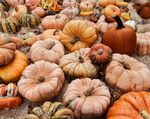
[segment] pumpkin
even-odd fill
[[[15,33],[19,31],[21,27],[21,25],[17,19],[12,17],[13,16],[9,16],[7,17],[4,12],[5,11],[1,11],[2,17],[0,20],[0,27],[1,25],[0,30],[2,32],[11,33]]]
[[[56,14],[58,15],[45,16],[47,17],[43,18],[41,25],[44,30],[51,29],[63,29],[64,25],[68,22],[68,17],[66,15],[62,14]]]
[[[15,52],[15,56],[12,62],[6,65],[0,67],[0,77],[3,82],[7,83],[19,80],[20,76],[21,76],[22,72],[28,64],[27,63],[27,59],[26,55],[25,55],[21,52],[17,50]],[[7,75],[6,73],[7,71]]]
[[[74,52],[72,51],[78,50],[82,48],[90,47],[97,39],[96,29],[92,26],[89,25],[87,21],[81,20],[72,20],[68,22],[65,26],[63,30],[63,34],[61,34],[61,41],[66,48],[69,52]]]
[[[128,6],[128,3],[126,2],[121,1],[123,0],[98,0],[98,5],[101,7],[105,7],[109,5],[115,5],[120,7],[121,6]]]
[[[149,1],[146,5],[146,6],[143,7],[140,12],[140,16],[145,19],[150,19],[150,11],[149,13],[150,9],[150,3]]]
[[[6,96],[6,85],[4,84],[0,84],[0,97],[4,96],[5,94]]]
[[[121,15],[121,11],[117,6],[113,5],[108,5],[104,10],[104,14],[106,18],[107,21],[112,22],[116,20],[112,17],[112,16],[116,15],[120,17]]]
[[[114,53],[118,53],[131,55],[135,52],[137,39],[136,37],[136,33],[132,27],[125,25],[124,26],[121,20],[118,16],[114,16],[115,19],[118,25],[117,27],[115,26],[112,27],[108,29],[108,31],[104,33],[102,40],[102,44],[103,43],[107,45],[112,49]]]
[[[25,4],[25,0],[6,0],[9,5],[9,6],[14,8],[18,5],[22,5]]]
[[[21,22],[23,27],[27,27],[34,28],[38,26],[41,22],[39,17],[35,14],[32,14],[30,10],[28,9],[30,9],[28,5],[27,11],[28,12],[24,14],[21,18]]]
[[[150,88],[150,82],[149,78],[150,74],[150,71],[146,65],[140,62],[132,57],[129,56],[124,54],[124,55],[119,54],[115,53],[116,54],[113,54],[112,60],[108,65],[106,68],[105,77],[106,82],[112,86],[113,87],[115,86],[120,88],[121,89],[125,92],[132,91],[139,91],[146,90]]]
[[[82,2],[87,1],[93,4],[94,8],[97,4],[97,0],[80,0],[81,3]],[[78,1],[79,1],[79,0],[78,0]]]
[[[101,9],[97,7],[97,8],[94,9],[93,13],[90,17],[90,20],[94,22],[97,22],[98,21],[102,14],[101,13]]]
[[[0,0],[0,7],[2,10],[7,11],[9,10],[9,6],[8,1],[4,0]]]
[[[39,5],[39,0],[25,0],[25,4],[30,7],[30,10],[32,10],[38,7]]]
[[[64,48],[62,44],[60,44],[62,43],[58,41],[51,38],[49,38],[49,39],[38,41],[33,44],[30,50],[31,61],[32,60],[34,62],[41,60],[43,60],[53,63],[59,63],[60,58],[64,55]]]
[[[15,108],[19,106],[20,106],[21,102],[21,98],[19,97],[4,97],[0,98],[0,109],[9,108]]]
[[[122,13],[121,14],[121,18],[125,21],[133,20],[132,19],[130,12],[124,12]]]
[[[12,42],[10,39],[0,38],[0,67],[2,65],[6,65],[10,63],[14,58],[15,55],[16,45],[13,43]]]
[[[45,30],[41,35],[41,39],[44,40],[50,38],[57,39],[55,40],[60,40],[62,32],[61,30],[57,29],[47,29],[49,30]]]
[[[94,44],[91,48],[91,50],[89,54],[90,57],[93,62],[93,63],[104,64],[110,61],[112,56],[112,52],[111,48],[101,43],[97,44]]]
[[[78,8],[74,7],[69,7],[64,9],[59,13],[62,14],[63,14],[67,16],[69,20],[70,19],[71,20],[72,19],[79,15],[79,12]]]
[[[78,5],[77,1],[75,0],[63,0],[63,4],[62,4],[64,8],[71,7],[77,7]]]
[[[150,114],[149,107],[150,97],[150,93],[148,92],[141,91],[139,92],[130,92],[123,95],[117,100],[109,110],[107,114],[107,119],[149,119],[150,117],[149,112]]]
[[[149,40],[150,36],[150,32],[147,32],[143,33],[137,33],[137,47],[136,51],[138,55],[150,55],[150,38]]]
[[[53,119],[59,119],[63,118],[70,119],[74,119],[74,113],[69,109],[65,107],[62,103],[58,102],[54,102],[54,103],[47,101],[43,103],[44,104],[39,107],[37,107],[33,108],[31,112],[29,113],[31,114],[26,115],[25,118],[27,119],[27,117],[33,117],[34,114],[35,118],[37,115],[37,117],[41,117],[43,119],[50,119],[48,118]]]
[[[70,83],[63,97],[63,104],[70,108],[72,110],[73,110],[77,119],[93,119],[100,118],[101,114],[106,110],[108,105],[109,105],[110,101],[110,94],[109,90],[105,85],[103,82],[98,79],[83,78],[81,79],[76,79]]]
[[[61,67],[64,72],[65,73],[71,76],[78,77],[90,77],[92,78],[97,76],[97,71],[96,66],[93,65],[92,62],[89,57],[90,48],[83,48],[81,49],[76,51],[72,53],[62,56],[59,62],[59,66]]]
[[[19,91],[22,95],[24,97],[30,101],[33,102],[45,101],[51,99],[56,96],[57,96],[60,91],[62,88],[65,80],[63,71],[62,70],[57,64],[52,63],[44,61],[38,61],[33,64],[32,64],[25,68],[19,81],[17,86],[18,86]]]
[[[92,3],[88,1],[83,1],[85,2],[81,2],[79,5],[80,11],[80,15],[83,16],[89,16],[93,14],[94,12],[94,7]]]
[[[41,18],[45,17],[46,13],[42,7],[39,7],[35,8],[33,11],[32,9],[32,14],[35,14]]]

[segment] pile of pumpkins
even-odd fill
[[[150,101],[150,94],[148,91],[150,88],[150,71],[146,65],[133,57],[133,54],[142,55],[150,55],[150,32],[144,33],[136,33],[136,24],[132,19],[132,17],[128,8],[128,3],[121,0],[39,0],[0,0],[0,32],[0,78],[1,82],[0,89],[0,109],[9,108],[15,108],[22,104],[22,97],[34,103],[43,102],[42,106],[33,108],[33,110],[27,115],[22,116],[21,119],[95,119],[99,118],[108,110],[106,119],[133,119],[150,118],[150,113],[149,109]],[[25,39],[17,37],[22,28],[33,29],[41,29],[42,33],[37,34],[33,33]],[[111,95],[109,87],[115,88],[116,87],[120,89],[124,94],[111,105]],[[70,80],[67,88],[64,92],[62,99],[62,102],[49,102],[60,94],[65,84],[66,80]],[[29,51],[23,53],[20,49],[24,47],[29,47]],[[103,73],[104,80],[100,80],[100,73]],[[28,29],[25,34],[29,34]],[[144,14],[149,14],[149,12]]]

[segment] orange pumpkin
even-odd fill
[[[33,64],[30,65],[23,71],[22,76],[17,85],[20,93],[21,93],[23,97],[27,98],[29,101],[33,102],[46,101],[53,98],[53,97],[57,96],[60,91],[62,88],[65,80],[63,71],[62,70],[57,64],[52,63],[44,61],[38,61]]]
[[[46,13],[42,7],[36,7],[33,11],[32,9],[32,13],[35,14],[41,18],[45,17]]]
[[[107,118],[105,119],[149,119],[150,117],[150,105],[149,107],[150,103],[150,93],[148,92],[140,91],[142,92],[130,92],[121,96],[119,100],[117,100],[109,110],[107,114]]]
[[[56,15],[46,16],[42,21],[41,26],[42,26],[44,30],[49,29],[63,29],[63,28],[68,21],[68,17],[66,15],[62,14],[58,14]]]
[[[30,10],[32,10],[38,7],[40,2],[38,1],[40,0],[25,0],[25,4],[30,7]]]
[[[115,87],[115,86],[120,88],[121,89],[125,92],[132,91],[137,91],[148,90],[150,87],[150,81],[149,79],[150,75],[150,71],[146,65],[140,62],[132,57],[131,57],[127,55],[123,55],[115,53],[116,54],[113,54],[112,60],[108,65],[106,68],[105,75],[105,79],[108,84],[110,84],[110,86]]]
[[[50,39],[42,40],[38,41],[33,44],[30,50],[31,61],[32,60],[34,62],[41,60],[43,60],[53,63],[58,63],[60,59],[64,54],[64,49],[63,45],[59,41],[49,38]]]
[[[150,2],[149,2],[141,9],[140,14],[140,16],[145,19],[150,19]]]
[[[83,20],[72,20],[68,22],[65,26],[63,30],[63,34],[61,34],[61,41],[68,51],[72,52],[76,50],[78,50],[82,48],[90,47],[97,39],[96,29],[92,26],[89,25],[87,21]]]
[[[109,105],[110,101],[110,93],[108,88],[107,88],[103,82],[98,79],[82,78],[84,79],[77,79],[71,82],[68,87],[63,97],[63,103],[68,107],[73,110],[77,119],[93,119],[100,118],[100,115],[106,110],[108,105]]]

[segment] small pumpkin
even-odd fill
[[[141,91],[139,92],[130,92],[123,95],[117,100],[109,110],[107,114],[107,118],[105,119],[128,119],[126,118],[131,119],[149,119],[150,117],[149,112],[150,114],[149,110],[150,94],[149,92]]]
[[[78,7],[78,4],[76,0],[63,0],[63,4],[62,4],[64,8],[71,7]]]
[[[24,5],[25,4],[25,0],[6,0],[9,5],[9,6],[14,8],[18,5]]]
[[[101,43],[97,44],[94,44],[91,48],[91,50],[89,54],[90,57],[93,62],[94,63],[103,64],[108,63],[111,59],[112,55],[112,51],[111,48]]]
[[[78,77],[90,77],[92,78],[97,76],[97,70],[96,66],[93,65],[91,60],[90,59],[89,55],[90,49],[91,48],[83,48],[81,49],[76,51],[72,53],[62,56],[62,57],[59,62],[59,66],[61,67],[64,72],[65,73],[71,76]]]
[[[140,14],[140,16],[145,19],[150,19],[150,11],[149,13],[150,9],[150,2],[149,2],[141,9]]]
[[[62,43],[54,39],[50,38],[49,39],[38,41],[33,44],[30,50],[30,51],[31,60],[34,62],[41,60],[43,60],[53,63],[59,63],[60,58],[64,55],[64,48],[62,44],[60,44]]]
[[[58,14],[56,15],[46,16],[42,21],[41,25],[44,30],[51,29],[58,29],[62,30],[65,25],[68,21],[68,17],[66,15],[62,14]]]
[[[124,54],[124,55],[119,54],[115,53],[114,53],[111,61],[106,68],[105,77],[106,82],[109,84],[111,85],[109,86],[115,87],[115,86],[120,88],[121,89],[125,92],[132,91],[137,91],[148,90],[150,87],[150,82],[149,78],[150,74],[150,71],[146,65],[140,62],[132,57],[129,56]]]
[[[64,79],[64,74],[61,68],[56,64],[44,61],[38,61],[33,64],[32,64],[25,68],[19,81],[17,86],[19,90],[19,91],[22,95],[24,97],[30,101],[33,102],[45,101],[51,99],[56,96],[58,95],[64,84],[65,78]]]
[[[90,26],[86,20],[72,20],[68,22],[63,29],[63,34],[61,34],[61,41],[68,51],[71,52],[72,52],[76,50],[80,50],[78,49],[89,47],[96,41],[97,37],[96,29],[92,26]]]
[[[62,31],[58,29],[47,29],[49,30],[45,30],[41,35],[41,39],[44,40],[50,38],[57,39],[55,40],[60,40],[61,38]]]
[[[10,7],[8,3],[8,1],[4,0],[0,0],[0,8],[2,8],[2,10],[7,11],[8,11]]]
[[[76,119],[93,119],[100,118],[101,114],[106,110],[108,105],[109,105],[110,101],[110,94],[109,90],[105,85],[103,82],[98,79],[83,78],[81,79],[76,79],[70,83],[63,97],[63,104],[67,106],[74,111]]]
[[[32,13],[35,14],[41,18],[45,17],[46,13],[42,7],[36,7],[33,11],[32,9]]]
[[[27,27],[34,28],[38,26],[41,22],[39,17],[35,14],[32,14],[30,10],[28,9],[30,9],[28,5],[27,11],[28,12],[24,14],[21,18],[21,22],[23,27]]]
[[[15,52],[15,56],[12,62],[6,65],[0,67],[0,76],[2,81],[6,83],[13,82],[19,80],[20,76],[21,76],[22,72],[28,64],[27,63],[28,60],[27,59],[26,55],[25,55],[21,52],[17,50]],[[6,74],[7,71],[7,76]]]
[[[95,8],[97,4],[97,0],[80,0],[80,3],[81,2],[87,1],[93,4],[93,5]],[[76,0],[78,1],[79,1],[79,0]]]
[[[116,15],[120,17],[121,15],[121,10],[119,9],[120,8],[114,5],[108,5],[104,10],[104,14],[105,16],[107,21],[112,22],[116,20],[112,17],[112,16]]]
[[[135,53],[137,39],[136,37],[136,33],[132,27],[125,25],[124,26],[121,20],[118,16],[114,16],[115,19],[118,25],[117,27],[115,26],[112,27],[108,29],[108,31],[104,33],[103,37],[102,38],[102,43],[106,44],[107,45],[112,49],[114,53],[118,53],[132,55],[134,53]]]
[[[69,7],[64,9],[59,13],[62,14],[63,14],[67,16],[69,20],[70,19],[71,20],[72,19],[79,15],[79,12],[78,8],[74,7]]]
[[[39,4],[39,0],[25,0],[25,4],[30,7],[30,10],[32,10],[38,7],[40,3]]]

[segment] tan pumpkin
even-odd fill
[[[25,0],[6,0],[9,5],[9,6],[14,8],[18,5],[23,5],[25,2]]]
[[[25,4],[30,7],[30,10],[32,10],[38,7],[40,2],[38,1],[40,0],[25,0]]]
[[[47,29],[49,30],[45,30],[41,35],[41,39],[44,40],[50,38],[57,39],[55,40],[60,40],[61,38],[62,31],[58,29]]]
[[[72,20],[68,22],[65,26],[63,30],[63,34],[61,36],[61,41],[68,51],[72,52],[76,50],[78,50],[82,48],[90,47],[97,39],[96,29],[92,26],[90,26],[86,20]]]
[[[63,28],[68,21],[68,17],[66,15],[62,14],[58,14],[56,15],[46,16],[42,21],[41,25],[44,30],[51,29],[63,29]]]
[[[15,52],[15,56],[12,62],[7,65],[3,66],[0,67],[0,76],[2,81],[6,83],[13,82],[19,80],[20,77],[23,71],[28,64],[28,60],[26,55],[21,52],[17,50]]]
[[[139,91],[146,90],[150,88],[150,81],[149,79],[150,75],[150,71],[146,65],[140,62],[132,57],[131,57],[127,55],[116,54],[118,53],[114,54],[113,55],[112,60],[106,68],[105,77],[106,82],[112,86],[114,87],[116,86],[123,90],[124,92],[133,91]]]
[[[31,61],[32,60],[34,62],[41,60],[43,60],[53,63],[59,63],[60,58],[64,55],[64,48],[62,44],[60,44],[62,43],[54,39],[50,38],[49,39],[38,41],[33,44],[30,50]]]
[[[46,13],[42,7],[36,7],[33,11],[32,9],[32,13],[35,14],[41,18],[45,17]]]
[[[137,33],[137,49],[136,50],[138,55],[150,55],[150,32],[146,32],[144,33]]]
[[[63,14],[67,16],[69,20],[70,19],[71,20],[72,19],[79,15],[79,11],[78,8],[74,7],[68,7],[64,9],[59,13],[62,14]]]
[[[65,73],[72,76],[77,77],[90,77],[92,78],[97,76],[97,71],[96,66],[93,65],[92,62],[89,57],[90,48],[83,48],[81,49],[76,51],[72,53],[62,56],[62,57],[59,62],[60,67],[63,69],[64,73]]]
[[[71,109],[73,110],[77,119],[93,119],[100,118],[101,114],[106,110],[110,102],[110,94],[109,90],[105,85],[103,82],[98,79],[82,78],[84,79],[77,79],[71,82],[68,87],[63,97],[63,103]]]
[[[8,39],[6,38],[5,40],[5,37],[1,37],[0,40],[0,66],[3,65],[9,64],[14,58],[15,56],[16,45],[10,40],[12,39]]]
[[[33,64],[30,65],[23,71],[22,76],[17,85],[20,93],[21,93],[23,97],[27,98],[29,101],[34,102],[45,101],[51,99],[56,96],[57,96],[60,91],[62,88],[65,80],[63,71],[62,70],[57,64],[52,63],[44,61],[38,61]]]
[[[71,7],[77,7],[78,5],[77,1],[75,0],[63,0],[63,4],[62,4],[64,8]]]

